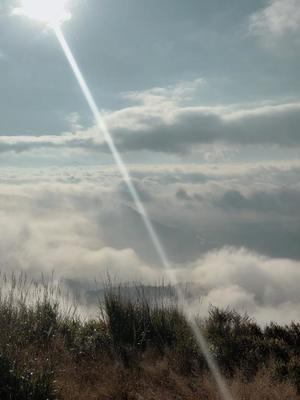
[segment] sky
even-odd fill
[[[136,187],[180,281],[194,283],[196,292],[201,294],[201,310],[206,311],[210,305],[229,306],[249,313],[263,323],[272,319],[284,323],[300,317],[300,295],[298,289],[300,265],[300,158],[300,0],[210,0],[159,0],[71,0],[70,5],[71,19],[63,24],[62,29],[72,49],[118,148],[129,167]],[[0,0],[0,222],[5,227],[0,236],[1,269],[23,271],[33,275],[55,271],[57,276],[84,288],[108,271],[122,281],[138,280],[152,283],[161,280],[163,271],[136,209],[73,76],[53,32],[43,24],[15,14],[19,2],[12,0]]]

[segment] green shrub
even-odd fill
[[[225,374],[231,377],[239,370],[248,378],[253,377],[259,368],[267,361],[269,353],[268,348],[264,345],[263,334],[259,326],[246,315],[241,315],[234,311],[228,310],[221,310],[217,308],[212,308],[209,313],[209,318],[205,321],[204,326],[205,333],[211,346],[211,350],[216,360]]]
[[[77,361],[84,359],[89,359],[93,360],[97,359],[100,355],[111,352],[112,344],[106,324],[102,321],[92,320],[85,322],[81,322],[78,320],[70,320],[63,323],[60,328],[60,332],[64,338],[64,342],[67,348]]]
[[[57,394],[54,388],[54,381],[53,372],[49,370],[42,370],[41,372],[37,373],[18,367],[15,362],[10,361],[7,357],[0,355],[0,396],[1,400],[53,400],[57,399]]]

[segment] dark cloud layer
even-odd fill
[[[139,106],[134,106],[107,114],[105,118],[119,149],[123,152],[133,152],[148,151],[158,153],[170,153],[180,154],[194,151],[203,145],[221,143],[231,146],[277,146],[285,149],[300,146],[300,136],[299,132],[300,120],[300,103],[260,106],[243,109],[203,107],[185,107],[175,103],[170,105],[168,97],[152,99],[152,103],[147,100],[148,94],[143,93],[145,103]],[[39,148],[77,148],[88,151],[108,152],[108,148],[103,142],[101,132],[95,127],[85,131],[80,131],[74,134],[66,134],[55,136],[26,136],[0,137],[0,152],[23,152]]]
[[[122,150],[132,151],[147,150],[158,152],[180,153],[190,151],[194,146],[211,143],[220,142],[236,145],[275,145],[289,147],[300,145],[300,136],[299,132],[300,120],[300,104],[286,104],[274,106],[263,106],[252,109],[230,111],[230,109],[217,110],[206,108],[178,108],[172,110],[171,120],[167,120],[158,113],[151,119],[148,115],[146,124],[142,117],[147,114],[147,106],[140,108],[140,115],[136,116],[136,126],[126,129],[119,128],[116,132],[119,146]],[[137,128],[143,123],[143,129]]]

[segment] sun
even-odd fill
[[[71,13],[67,10],[67,6],[68,0],[21,0],[20,6],[15,8],[14,14],[26,16],[44,23],[51,25],[59,25],[63,22],[69,20],[71,17]]]

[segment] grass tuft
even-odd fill
[[[150,299],[146,295],[142,286],[128,290],[123,286],[106,285],[104,298],[99,305],[99,318],[82,320],[70,306],[66,307],[61,289],[50,280],[30,281],[25,275],[8,277],[2,274],[0,288],[0,399],[28,400],[91,399],[116,400],[123,398],[134,399],[219,399],[204,359],[198,348],[188,325],[176,301],[163,300],[159,297]],[[300,391],[300,325],[295,323],[284,326],[272,323],[262,329],[252,318],[228,309],[211,308],[208,317],[200,320],[199,324],[210,346],[210,350],[228,381],[234,394],[240,399],[256,399],[258,394],[260,399],[298,399]]]

